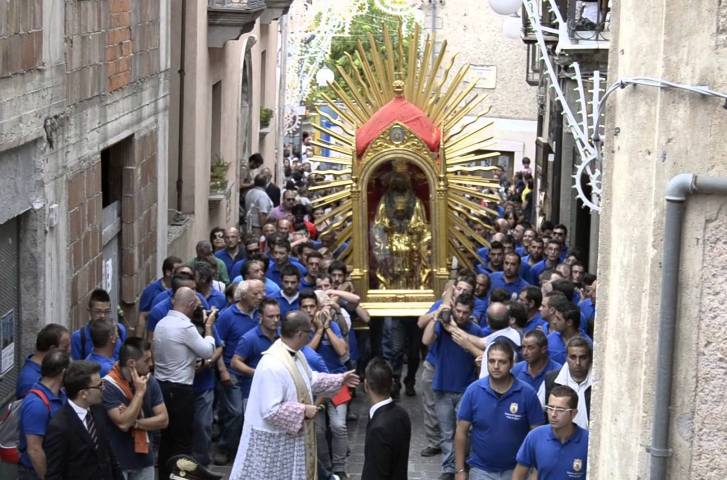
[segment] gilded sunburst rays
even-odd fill
[[[323,218],[322,237],[333,236],[332,247],[346,256],[351,252],[352,226],[351,177],[356,146],[354,133],[395,96],[393,84],[396,79],[404,81],[404,98],[423,111],[440,130],[442,140],[439,155],[444,162],[442,174],[446,181],[447,224],[449,253],[457,256],[464,265],[473,268],[478,246],[486,244],[486,239],[476,230],[491,229],[484,217],[495,217],[497,212],[485,206],[500,199],[489,191],[497,192],[499,185],[492,174],[498,167],[486,166],[488,160],[500,155],[487,149],[494,138],[488,133],[492,123],[486,119],[487,111],[475,113],[485,99],[484,95],[475,92],[476,82],[465,83],[470,65],[456,66],[455,56],[446,61],[446,40],[434,56],[435,44],[428,36],[423,43],[418,25],[406,40],[398,30],[394,42],[388,30],[384,28],[383,43],[370,34],[365,42],[360,41],[349,65],[359,65],[348,71],[338,66],[338,72],[345,86],[330,84],[336,99],[323,95],[334,116],[319,110],[319,115],[334,127],[313,126],[329,139],[312,142],[315,146],[336,153],[331,157],[315,156],[313,161],[335,165],[319,173],[326,176],[326,180],[313,186],[309,190],[323,192],[322,196],[313,201],[313,205],[332,209]]]

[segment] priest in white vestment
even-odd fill
[[[307,344],[313,329],[310,317],[305,312],[297,311],[288,314],[282,323],[281,336],[263,355],[255,371],[245,414],[245,420],[240,443],[229,480],[317,480],[317,463],[314,419],[319,410],[313,401],[316,395],[330,396],[334,394],[344,385],[355,388],[359,382],[358,376],[352,371],[340,374],[325,374],[312,371],[300,350]]]

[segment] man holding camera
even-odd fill
[[[468,293],[463,293],[455,299],[453,309],[443,308],[436,317],[432,317],[424,329],[422,340],[424,344],[437,350],[439,360],[433,377],[433,388],[435,396],[435,408],[442,436],[441,446],[443,459],[441,480],[454,480],[455,468],[453,442],[456,425],[456,414],[459,402],[468,385],[475,380],[477,371],[473,354],[457,344],[449,333],[451,328],[455,325],[469,334],[482,337],[483,333],[472,319],[472,313],[474,309],[474,297]]]

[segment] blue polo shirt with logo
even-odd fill
[[[539,480],[586,479],[589,432],[574,424],[575,432],[564,444],[554,435],[551,425],[543,425],[531,431],[526,437],[516,456],[517,463],[526,467],[537,469]]]
[[[62,389],[57,396],[42,383],[36,382],[31,388],[24,398],[20,408],[18,429],[19,435],[19,440],[18,449],[20,453],[20,464],[28,468],[33,469],[32,463],[27,452],[27,442],[26,435],[30,434],[42,437],[46,437],[47,427],[51,419],[66,402],[66,396]],[[46,406],[42,399],[36,394],[29,391],[35,389],[42,391],[48,400],[49,406]]]
[[[494,272],[490,274],[491,286],[490,291],[500,288],[506,290],[511,297],[519,295],[522,290],[530,286],[530,284],[521,277],[517,277],[515,281],[507,282],[504,276],[504,272]]]
[[[549,358],[545,366],[545,367],[536,377],[532,377],[529,372],[527,362],[523,360],[524,361],[519,362],[512,368],[511,372],[513,376],[531,386],[534,391],[538,391],[547,373],[553,371],[559,371],[563,365],[557,362],[556,362]]]
[[[346,368],[327,337],[330,333],[326,332],[321,339],[317,351],[323,359],[330,373],[342,373],[346,371]],[[343,338],[343,336],[339,326],[336,322],[331,322],[330,325],[331,329],[338,338]]]
[[[455,343],[450,334],[442,328],[442,323],[438,321],[434,328],[436,336],[437,354],[439,358],[445,360],[438,363],[435,370],[432,386],[433,390],[452,393],[462,393],[472,381],[477,378],[477,370],[474,356],[469,352]],[[462,329],[468,333],[482,338],[483,333],[480,327],[470,320]]]
[[[154,307],[153,301],[159,294],[167,290],[163,283],[161,279],[159,279],[152,282],[148,285],[144,289],[140,298],[139,303],[139,312],[148,312]]]
[[[246,314],[240,310],[238,305],[234,304],[221,313],[215,324],[220,338],[224,344],[223,351],[223,358],[225,365],[229,367],[236,348],[241,338],[249,331],[258,326],[260,318],[260,314],[258,310],[253,311],[251,315]]]
[[[270,298],[274,299],[278,303],[280,310],[280,318],[285,319],[288,313],[294,311],[300,310],[300,300],[298,292],[296,292],[292,300],[288,300],[284,295],[282,290],[281,290]]]
[[[209,367],[195,373],[193,384],[193,389],[195,394],[200,395],[215,388],[216,381],[214,364],[209,366]],[[212,328],[212,335],[215,341],[215,349],[224,346],[217,331],[217,325],[215,324]]]
[[[259,362],[262,357],[262,353],[270,348],[273,343],[263,332],[259,325],[244,334],[237,344],[234,354],[239,356],[244,361],[246,365],[252,368],[256,368]],[[249,396],[253,377],[233,369],[240,379],[240,389],[242,394],[242,398],[248,398]]]
[[[547,335],[549,331],[549,327],[548,323],[542,317],[539,310],[532,319],[527,322],[522,331],[523,335],[531,331],[538,329],[542,331]]]
[[[488,472],[501,472],[515,468],[516,463],[515,457],[520,446],[532,427],[543,423],[543,411],[535,391],[528,384],[515,379],[510,389],[501,395],[494,391],[487,376],[471,384],[464,393],[460,403],[457,418],[471,423],[471,448],[468,463],[471,467]]]
[[[18,375],[16,386],[16,398],[23,398],[30,389],[35,383],[40,381],[41,375],[41,365],[31,360],[32,354],[29,354],[23,366]]]

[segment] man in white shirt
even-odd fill
[[[159,478],[169,478],[167,467],[167,460],[175,455],[184,454],[191,454],[192,444],[194,406],[194,394],[192,386],[198,359],[207,360],[213,355],[215,348],[215,341],[211,331],[216,317],[216,308],[206,318],[199,299],[194,290],[187,287],[180,287],[176,292],[172,301],[173,308],[157,325],[154,332],[153,350],[155,361],[155,377],[160,385],[168,412],[169,422],[168,427],[162,431],[158,458]],[[191,318],[204,322],[205,336],[201,337]]]

